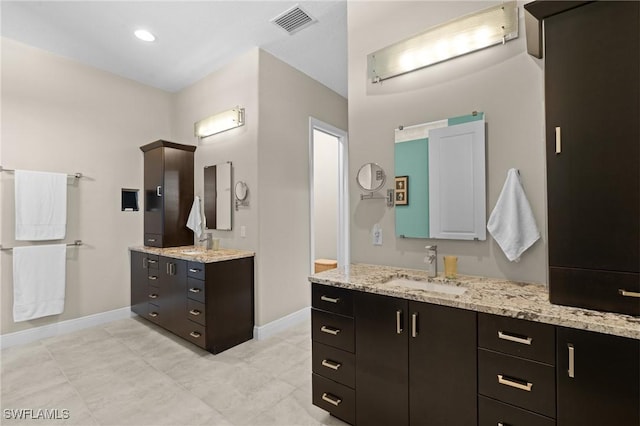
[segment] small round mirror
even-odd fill
[[[248,192],[248,188],[245,182],[241,181],[238,181],[235,186],[235,195],[236,199],[240,201],[244,201],[246,199]]]
[[[372,163],[366,163],[359,170],[356,179],[359,186],[366,191],[377,191],[384,185],[386,178],[385,172],[378,164]]]

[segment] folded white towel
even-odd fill
[[[488,230],[499,245],[509,260],[517,262],[522,254],[541,237],[528,201],[521,185],[519,174],[516,169],[510,169],[507,174],[507,178],[495,207],[490,216],[487,226]]]
[[[15,170],[15,240],[51,240],[64,239],[66,234],[67,184],[67,174]]]
[[[46,245],[19,247],[13,248],[13,282],[14,292],[13,317],[15,322],[23,321],[62,313],[64,309],[66,269],[66,244]]]
[[[196,196],[193,202],[186,226],[193,231],[198,239],[202,236],[202,220],[200,204],[200,200],[198,196]]]

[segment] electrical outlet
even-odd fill
[[[372,235],[372,241],[373,245],[378,245],[378,246],[382,245],[382,228],[377,224],[373,226]]]
[[[244,225],[240,227],[240,234],[241,238],[246,238],[246,225],[245,227]]]

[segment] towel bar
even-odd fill
[[[83,174],[78,172],[78,173],[71,174],[67,174],[68,177],[74,178],[78,179],[83,177]],[[0,167],[0,172],[15,172],[15,170],[13,169],[8,169],[1,166]]]
[[[82,246],[83,244],[82,240],[76,240],[72,243],[67,243],[66,245],[71,247],[76,246]],[[0,245],[0,250],[5,251],[12,250],[15,248],[13,247],[2,247],[2,245]]]

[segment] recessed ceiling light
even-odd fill
[[[134,32],[135,36],[139,39],[147,42],[151,42],[155,41],[156,37],[150,32],[146,30],[142,29],[139,29]]]

